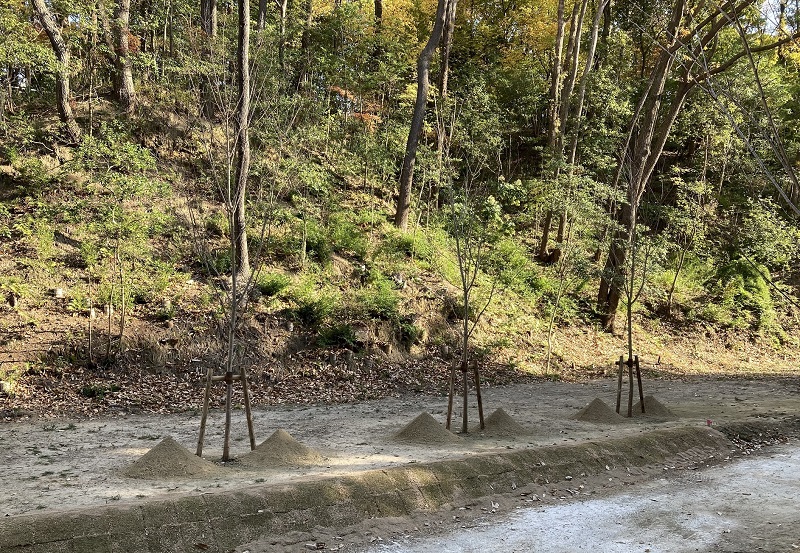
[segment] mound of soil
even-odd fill
[[[618,414],[610,407],[598,398],[596,398],[575,415],[573,419],[586,422],[609,423],[614,424],[624,422],[624,417]]]
[[[659,418],[672,419],[679,418],[652,395],[649,395],[644,397],[645,415]],[[641,406],[641,401],[635,404],[633,408],[633,415],[642,415]]]
[[[310,465],[319,464],[322,460],[322,456],[316,451],[295,440],[288,432],[282,429],[278,429],[267,439],[250,452],[239,459],[242,465],[254,467],[264,467]]]
[[[511,436],[526,435],[531,433],[527,429],[518,423],[502,408],[498,408],[485,421],[485,431],[487,434],[507,436]]]
[[[192,478],[209,476],[219,472],[219,468],[214,464],[197,456],[182,446],[170,437],[166,437],[157,445],[121,472],[125,476],[132,478],[151,479],[186,477]]]
[[[456,443],[461,439],[449,431],[432,417],[429,413],[423,412],[396,434],[394,436],[394,440],[403,442],[421,444],[439,444]]]

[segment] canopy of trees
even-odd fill
[[[98,246],[84,245],[85,266],[104,258],[126,267],[131,289],[138,246],[157,222],[130,216],[130,206],[178,181],[197,206],[210,197],[226,206],[220,232],[235,234],[228,260],[215,257],[216,269],[250,277],[253,251],[274,262],[284,250],[300,251],[300,266],[330,260],[331,250],[369,265],[367,250],[343,229],[375,227],[364,213],[337,205],[355,185],[382,220],[412,234],[442,232],[459,239],[475,235],[452,223],[452,214],[469,211],[472,229],[481,228],[486,251],[479,271],[499,286],[534,298],[560,321],[564,309],[614,331],[616,314],[641,302],[652,316],[748,330],[785,341],[797,309],[800,276],[800,184],[800,12],[797,1],[597,0],[279,0],[259,3],[173,0],[0,0],[0,164],[14,168],[2,174],[5,206],[0,209],[0,237],[35,232],[35,224],[73,225],[91,211]],[[67,192],[63,212],[39,212],[40,222],[13,220],[11,203],[34,200],[47,187]],[[77,167],[94,172],[95,189],[64,185],[64,175]],[[271,229],[282,224],[295,242],[271,242]],[[91,198],[102,193],[112,200],[100,209]],[[45,156],[56,157],[58,168],[40,166]]]

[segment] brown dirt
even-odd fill
[[[121,472],[125,476],[133,478],[150,479],[179,478],[205,478],[218,473],[219,469],[216,465],[197,456],[168,436],[144,455],[135,461]]]
[[[438,444],[457,443],[460,439],[455,435],[447,430],[427,412],[423,412],[410,422],[404,428],[394,435],[394,440],[402,442],[421,444]]]
[[[283,429],[278,429],[266,440],[256,447],[256,449],[241,457],[239,461],[243,466],[268,468],[269,467],[304,466],[320,464],[324,458],[316,451],[299,442]]]
[[[485,421],[486,425],[485,432],[492,435],[519,436],[530,434],[530,431],[515,421],[502,407],[495,410]]]
[[[575,420],[586,422],[606,423],[615,424],[624,422],[623,418],[604,402],[598,398],[594,398],[590,403],[574,416]]]
[[[574,416],[596,397],[613,402],[616,380],[612,377],[584,383],[542,382],[483,388],[483,400],[486,411],[501,406],[532,433],[524,436],[480,435],[441,444],[398,442],[391,437],[414,413],[431,412],[436,420],[444,420],[447,398],[420,394],[342,405],[283,405],[257,408],[252,412],[257,439],[262,440],[281,427],[325,458],[325,465],[283,467],[275,469],[236,468],[240,463],[229,463],[217,473],[199,478],[148,479],[123,477],[121,473],[168,435],[192,452],[197,442],[200,414],[195,412],[167,415],[140,414],[82,420],[27,417],[0,424],[0,489],[0,516],[97,506],[117,501],[135,503],[177,494],[195,494],[237,489],[261,482],[266,485],[350,474],[363,471],[518,449],[577,444],[598,440],[637,435],[653,429],[705,425],[711,419],[714,428],[745,420],[748,430],[756,422],[800,412],[800,380],[794,377],[782,379],[766,378],[759,380],[694,378],[685,380],[645,380],[645,389],[670,408],[680,419],[663,420],[652,417],[623,418],[622,424],[575,421]],[[224,413],[213,409],[209,418],[204,450],[206,460],[217,461],[222,453]],[[244,411],[234,410],[230,453],[238,458],[250,452]],[[469,404],[471,424],[478,420],[474,395]],[[454,415],[457,421],[461,415],[458,403]],[[766,435],[759,426],[754,435]]]
[[[677,418],[676,415],[652,395],[649,395],[644,398],[645,413],[643,415],[666,419],[672,419]],[[641,405],[641,401],[636,403],[633,408],[633,414],[642,415]]]

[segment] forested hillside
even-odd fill
[[[691,0],[437,0],[223,2],[170,0],[0,0],[0,397],[5,418],[32,410],[183,409],[199,405],[206,376],[249,370],[254,401],[347,401],[408,391],[445,391],[450,367],[478,367],[489,384],[534,376],[581,378],[602,374],[621,356],[640,355],[649,374],[797,372],[800,348],[800,13],[797,0],[706,2]]]

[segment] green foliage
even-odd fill
[[[397,328],[399,335],[400,342],[406,346],[418,344],[423,337],[425,331],[415,324],[414,324],[410,317],[401,317],[397,323]]]
[[[350,221],[344,213],[336,213],[331,216],[329,221],[327,234],[332,245],[333,250],[341,254],[352,254],[361,259],[366,258],[368,246],[367,241],[360,228]]]
[[[216,211],[205,218],[205,228],[207,232],[213,236],[220,237],[225,237],[229,235],[230,227],[230,223],[228,218],[224,212],[220,210],[221,211]]]
[[[708,283],[715,301],[707,305],[702,315],[707,320],[736,328],[749,328],[769,331],[775,329],[776,315],[769,285],[764,279],[770,277],[766,266],[755,266],[743,259],[736,259],[718,268],[713,282]]]
[[[531,261],[533,256],[530,252],[511,237],[504,237],[494,244],[487,261],[486,270],[497,276],[502,284],[520,293],[529,293],[537,297],[553,289],[553,283],[543,274],[538,271],[536,266]]]
[[[386,237],[383,244],[379,249],[381,253],[388,254],[399,254],[404,257],[409,257],[424,261],[430,261],[433,254],[433,250],[430,239],[422,229],[415,229],[410,232],[404,232],[393,229]]]
[[[122,123],[116,121],[108,123],[103,121],[98,132],[84,138],[77,152],[77,159],[86,170],[104,172],[115,172],[127,175],[133,175],[156,170],[155,160],[148,150],[132,142]]]
[[[369,317],[387,320],[393,320],[398,317],[399,297],[394,288],[394,284],[383,275],[376,275],[368,285],[357,292],[355,301],[358,309],[363,312]]]
[[[313,287],[313,283],[309,281],[300,284],[289,292],[289,299],[294,305],[288,313],[290,317],[304,325],[314,328],[319,327],[329,320],[338,305],[338,297],[330,290],[317,290]]]
[[[334,250],[333,245],[324,228],[314,221],[306,221],[300,231],[305,233],[305,254],[316,261],[321,264],[326,264],[330,262],[332,258]],[[299,244],[298,250],[302,249],[302,244]]]
[[[287,275],[280,273],[260,272],[256,279],[256,285],[261,293],[267,297],[274,297],[279,294],[291,284],[291,280]]]
[[[353,350],[359,349],[355,332],[352,326],[348,323],[335,323],[326,325],[319,330],[317,340],[318,344],[324,347],[345,348]]]
[[[800,228],[789,223],[780,215],[778,206],[771,200],[767,198],[748,201],[748,208],[734,234],[734,245],[737,251],[742,253],[755,263],[766,265],[770,270],[776,270],[787,269],[800,258]]]

